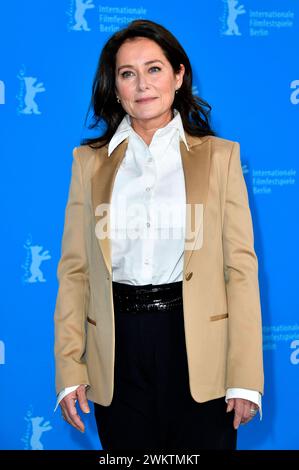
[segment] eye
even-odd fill
[[[161,68],[157,66],[154,66],[149,69],[150,70],[157,69],[159,72],[161,69]]]
[[[127,78],[128,75],[125,74],[129,74],[133,72],[129,71],[126,71],[122,73],[121,74],[121,75],[123,78]]]
[[[131,76],[130,74],[134,73],[131,71],[125,71],[121,73],[121,75],[123,78],[127,78]],[[155,71],[153,72],[160,71],[161,71],[161,68],[157,66],[152,66],[149,70],[150,72]]]

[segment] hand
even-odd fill
[[[85,429],[84,423],[82,421],[78,413],[77,412],[76,403],[78,400],[81,410],[85,413],[90,413],[90,409],[87,400],[86,396],[85,385],[80,385],[76,390],[70,393],[63,398],[60,403],[61,410],[63,419],[71,425],[77,429],[84,433]]]
[[[227,408],[227,413],[235,409],[235,415],[233,424],[235,429],[238,429],[239,425],[248,423],[255,415],[251,414],[250,410],[253,409],[257,411],[259,407],[254,403],[248,400],[239,398],[234,399],[228,399]]]

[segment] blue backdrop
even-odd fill
[[[1,231],[4,265],[2,277],[0,349],[0,395],[1,449],[99,449],[99,444],[93,414],[85,418],[87,430],[84,436],[61,420],[60,412],[53,413],[55,402],[53,342],[53,316],[57,291],[56,269],[59,258],[64,217],[72,160],[72,150],[88,132],[84,128],[84,120],[91,93],[91,85],[101,48],[110,35],[133,19],[144,18],[159,22],[171,30],[186,49],[194,69],[194,90],[212,105],[212,125],[219,136],[240,142],[243,170],[248,189],[254,225],[256,251],[258,256],[263,322],[265,374],[265,390],[262,422],[257,418],[239,431],[238,449],[298,449],[299,330],[298,311],[298,185],[297,180],[298,148],[299,78],[298,64],[299,4],[293,0],[191,0],[187,1],[134,0],[44,0],[8,1],[0,0],[0,101],[1,131],[0,148],[2,175],[1,194],[2,227]]]

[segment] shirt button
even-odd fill
[[[149,264],[149,260],[146,259],[145,262],[146,266],[147,265]]]
[[[192,278],[193,274],[193,272],[188,272],[187,274],[186,272],[185,279],[188,281]]]
[[[150,191],[151,189],[151,187],[146,187],[146,191]]]
[[[147,222],[146,225],[148,227],[150,227],[150,222]]]
[[[151,163],[153,162],[153,158],[151,156],[149,159],[148,157],[148,162]]]

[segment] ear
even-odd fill
[[[176,75],[176,87],[178,90],[181,86],[183,82],[184,72],[185,74],[185,68],[183,64],[180,64],[180,70]]]

